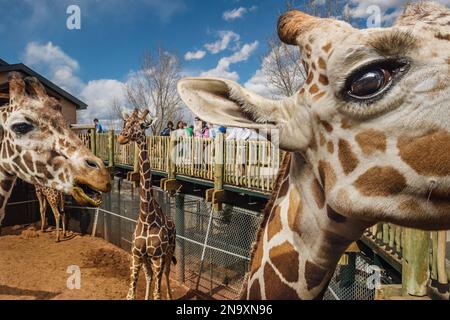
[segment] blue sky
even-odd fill
[[[160,45],[179,54],[183,65],[183,73],[187,75],[209,75],[226,77],[246,85],[254,80],[260,66],[261,56],[267,51],[266,39],[275,33],[277,17],[285,8],[285,0],[87,0],[0,0],[0,58],[12,63],[23,62],[88,103],[91,108],[79,115],[82,121],[97,116],[105,119],[109,117],[108,111],[112,99],[117,99],[121,103],[126,104],[123,92],[123,86],[138,68],[144,51]],[[353,18],[365,18],[368,5],[374,4],[379,6],[387,24],[399,13],[406,0],[346,0]],[[66,28],[67,6],[77,4],[81,10],[81,30],[70,30]],[[304,8],[306,1],[293,1],[297,5]],[[324,5],[326,0],[315,0],[320,5]],[[449,0],[441,0],[448,4]]]

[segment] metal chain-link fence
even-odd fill
[[[235,299],[239,293],[249,262],[251,247],[262,220],[262,214],[230,205],[224,205],[223,210],[215,213],[202,198],[181,194],[171,197],[156,187],[153,194],[166,214],[174,218],[177,229],[177,242],[176,255],[178,262],[172,270],[172,277],[185,285],[196,293],[217,299]],[[105,195],[102,208],[86,208],[72,207],[88,217],[88,227],[85,232],[94,234],[128,251],[131,249],[131,242],[139,209],[139,190],[126,180],[115,178],[112,192]],[[374,289],[368,285],[368,278],[373,275],[370,259],[362,253],[351,253],[346,265],[339,265],[331,281],[324,298],[328,300],[374,300]]]

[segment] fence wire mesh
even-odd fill
[[[223,210],[215,213],[202,198],[180,194],[172,198],[156,187],[153,194],[166,214],[174,218],[177,229],[177,242],[176,255],[178,262],[175,268],[172,268],[172,277],[196,292],[217,299],[235,299],[239,292],[249,263],[251,247],[262,220],[262,215],[258,212],[247,210],[230,205],[224,205]],[[94,234],[130,252],[133,234],[139,210],[139,190],[129,182],[115,177],[112,193],[106,194],[101,209],[87,208],[76,208],[80,213],[88,216],[86,232]],[[325,300],[374,300],[374,290],[367,287],[367,279],[373,274],[368,268],[371,263],[370,259],[361,253],[356,253],[347,265],[339,265],[324,296]]]

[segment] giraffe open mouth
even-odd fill
[[[101,194],[100,193],[89,186],[85,184],[76,183],[78,184],[74,185],[72,195],[79,204],[84,205],[90,205],[96,207],[100,206],[102,202]]]

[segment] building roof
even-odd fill
[[[63,97],[70,101],[76,105],[76,109],[87,109],[87,104],[72,95],[44,77],[31,69],[27,66],[21,63],[17,64],[8,64],[5,60],[0,59],[0,72],[4,72],[19,71],[29,76],[36,77],[42,84],[58,94]]]

